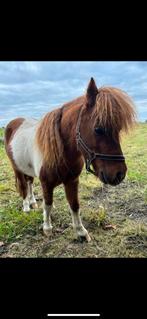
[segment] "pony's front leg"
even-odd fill
[[[43,231],[46,236],[50,236],[52,233],[51,215],[51,212],[53,204],[53,190],[47,182],[43,181],[41,181],[42,188],[43,192]]]
[[[72,217],[73,227],[77,234],[77,236],[88,241],[88,243],[91,239],[88,233],[88,232],[83,225],[81,219],[80,215],[80,211],[78,197],[78,187],[79,181],[80,180],[76,179],[69,182],[64,185],[65,189],[66,196],[70,206],[71,215]]]

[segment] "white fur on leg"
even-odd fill
[[[53,202],[53,207],[55,210],[56,207],[54,203]]]
[[[80,209],[78,212],[74,212],[70,207],[71,214],[72,216],[73,228],[74,228],[76,232],[78,237],[85,237],[85,239],[89,242],[91,239],[88,233],[88,232],[83,225],[81,220],[80,213]]]
[[[29,193],[29,197],[30,205],[31,205],[33,209],[38,208],[38,207],[33,191],[33,184],[29,182],[28,185]]]
[[[43,213],[43,222],[44,220],[43,227],[43,231],[46,236],[50,236],[52,233],[52,227],[50,213],[51,213],[52,205],[46,205],[44,201],[43,206],[44,206]]]
[[[29,212],[30,210],[29,202],[28,195],[23,201],[23,211],[25,212]]]
[[[32,185],[28,180],[27,185],[27,195],[25,199],[23,201],[23,211],[25,212],[29,212],[30,210],[30,205],[32,206],[36,204],[36,202],[33,192],[33,187]],[[34,206],[33,208],[35,208]]]
[[[23,201],[23,211],[25,212],[29,212],[30,210],[29,194],[29,186],[27,181],[27,195],[25,199]]]

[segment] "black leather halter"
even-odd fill
[[[101,160],[114,161],[125,161],[125,157],[122,155],[113,155],[103,154],[97,153],[89,148],[83,140],[80,133],[81,116],[82,114],[83,108],[81,108],[81,111],[80,111],[77,123],[76,132],[76,139],[77,145],[79,148],[79,144],[84,151],[85,151],[88,156],[89,157],[85,159],[86,167],[87,172],[89,172],[95,175],[97,174],[90,168],[90,166],[93,160],[97,158]]]

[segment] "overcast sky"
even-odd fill
[[[5,126],[10,120],[20,116],[39,118],[51,110],[79,96],[84,94],[88,83],[91,77],[94,77],[97,87],[104,86],[114,86],[125,90],[133,99],[137,108],[139,120],[143,121],[147,119],[147,62],[125,62],[120,62],[0,62],[0,126]]]

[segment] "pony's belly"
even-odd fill
[[[29,153],[27,149],[25,148],[23,151],[21,147],[19,148],[14,144],[13,143],[12,148],[13,159],[17,168],[23,173],[29,176],[35,177],[35,173],[33,163]]]
[[[30,154],[29,150],[24,150],[24,151],[13,148],[12,152],[14,153],[13,158],[15,162],[15,164],[20,171],[25,174],[32,177],[39,177],[40,171],[42,164],[42,159],[39,153],[38,152],[33,150],[33,144],[32,146],[32,150],[31,148],[32,154]]]
[[[42,157],[38,150],[34,145],[33,141],[27,145],[28,144],[24,145],[26,143],[19,143],[18,138],[15,138],[17,139],[13,141],[11,145],[11,148],[13,160],[17,168],[23,173],[29,176],[35,177],[39,177],[40,171],[42,164]]]
[[[16,133],[10,145],[12,153],[13,161],[14,161],[17,168],[23,173],[29,176],[35,177],[35,176],[39,177],[40,171],[42,164],[42,156],[39,151],[39,150],[36,145],[35,140],[36,129],[36,125],[31,126],[31,121],[27,120],[25,120]]]
[[[33,160],[34,153],[33,151],[34,145],[34,141],[32,132],[27,131],[19,130],[14,137],[10,145],[12,154],[12,157],[16,167],[23,173],[29,176],[35,177],[35,172]],[[31,134],[26,134],[29,133]]]
[[[42,165],[43,159],[42,161],[42,156],[38,149],[35,148],[34,152],[33,155],[34,153],[33,160],[34,173],[35,175],[33,176],[39,177],[40,173],[40,172]]]
[[[20,171],[26,175],[33,177],[35,177],[35,172],[33,166],[32,168],[28,166],[31,164],[26,165],[22,165],[22,163],[18,162],[17,164],[17,168],[18,167]]]

